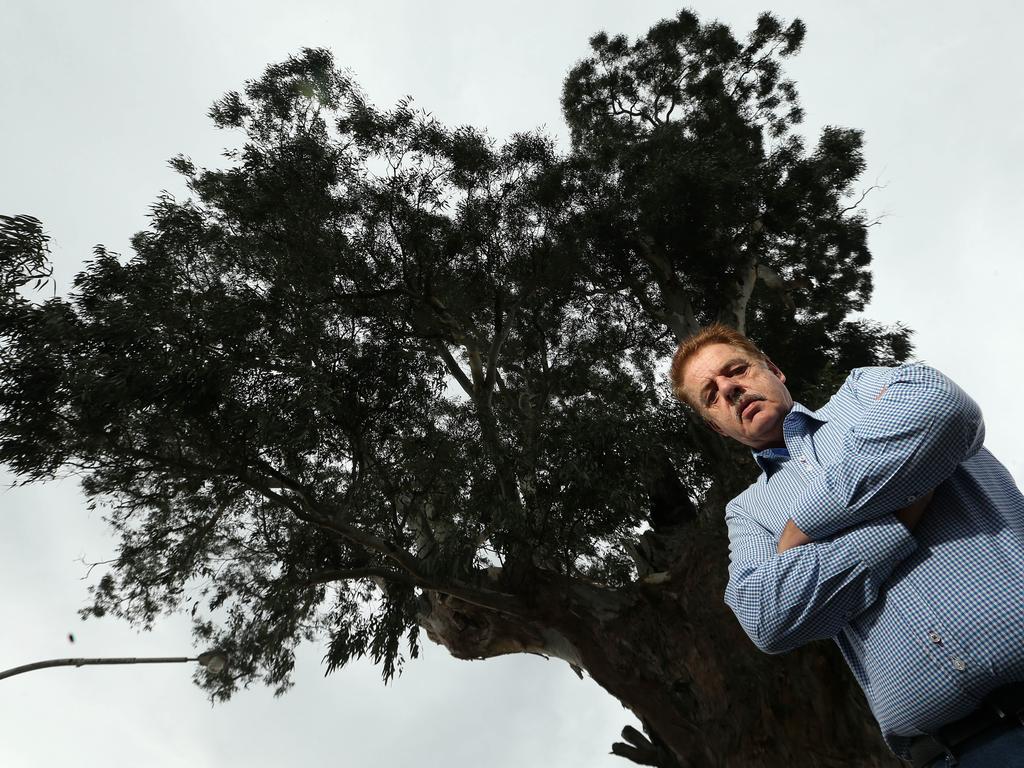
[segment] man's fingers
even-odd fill
[[[791,548],[805,544],[810,543],[810,538],[800,529],[799,529],[791,518],[787,523],[777,546],[777,553],[781,554]]]

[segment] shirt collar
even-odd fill
[[[815,411],[808,408],[798,402],[794,402],[790,412],[787,414],[786,421],[790,420],[795,414],[801,414],[810,419],[823,423],[828,422],[829,418],[820,411]]]
[[[770,477],[781,464],[788,460],[789,456],[788,450],[784,453],[776,449],[768,448],[760,451],[751,451],[755,461],[763,472]]]
[[[784,420],[784,439],[795,434],[805,432],[807,419],[823,423],[828,422],[828,417],[817,411],[811,410],[799,402],[795,402]],[[752,451],[752,455],[762,471],[769,476],[790,458],[788,441],[785,449],[775,449],[769,448],[758,451]]]

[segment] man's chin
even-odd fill
[[[783,441],[783,433],[777,415],[765,409],[757,412],[750,419],[745,421],[746,435],[751,444],[760,444],[769,445]]]

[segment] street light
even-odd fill
[[[207,651],[197,656],[196,660],[200,665],[206,668],[214,675],[220,675],[226,668],[228,663],[228,659],[226,655],[218,651]]]
[[[77,658],[55,659],[41,661],[16,667],[0,672],[0,679],[39,669],[60,666],[71,666],[125,664],[156,663],[173,663],[196,662],[207,669],[214,675],[219,675],[226,669],[228,660],[226,655],[218,651],[207,651],[196,657],[147,657],[125,658]]]

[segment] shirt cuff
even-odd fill
[[[857,526],[849,532],[836,538],[834,544],[850,548],[867,569],[869,585],[873,593],[877,593],[882,583],[886,580],[897,565],[917,550],[917,541],[906,526],[893,514],[888,514]]]
[[[823,473],[813,480],[800,496],[792,515],[795,525],[814,542],[828,537],[850,524],[842,524],[843,519],[848,517],[845,504],[838,500],[825,481],[825,477]]]

